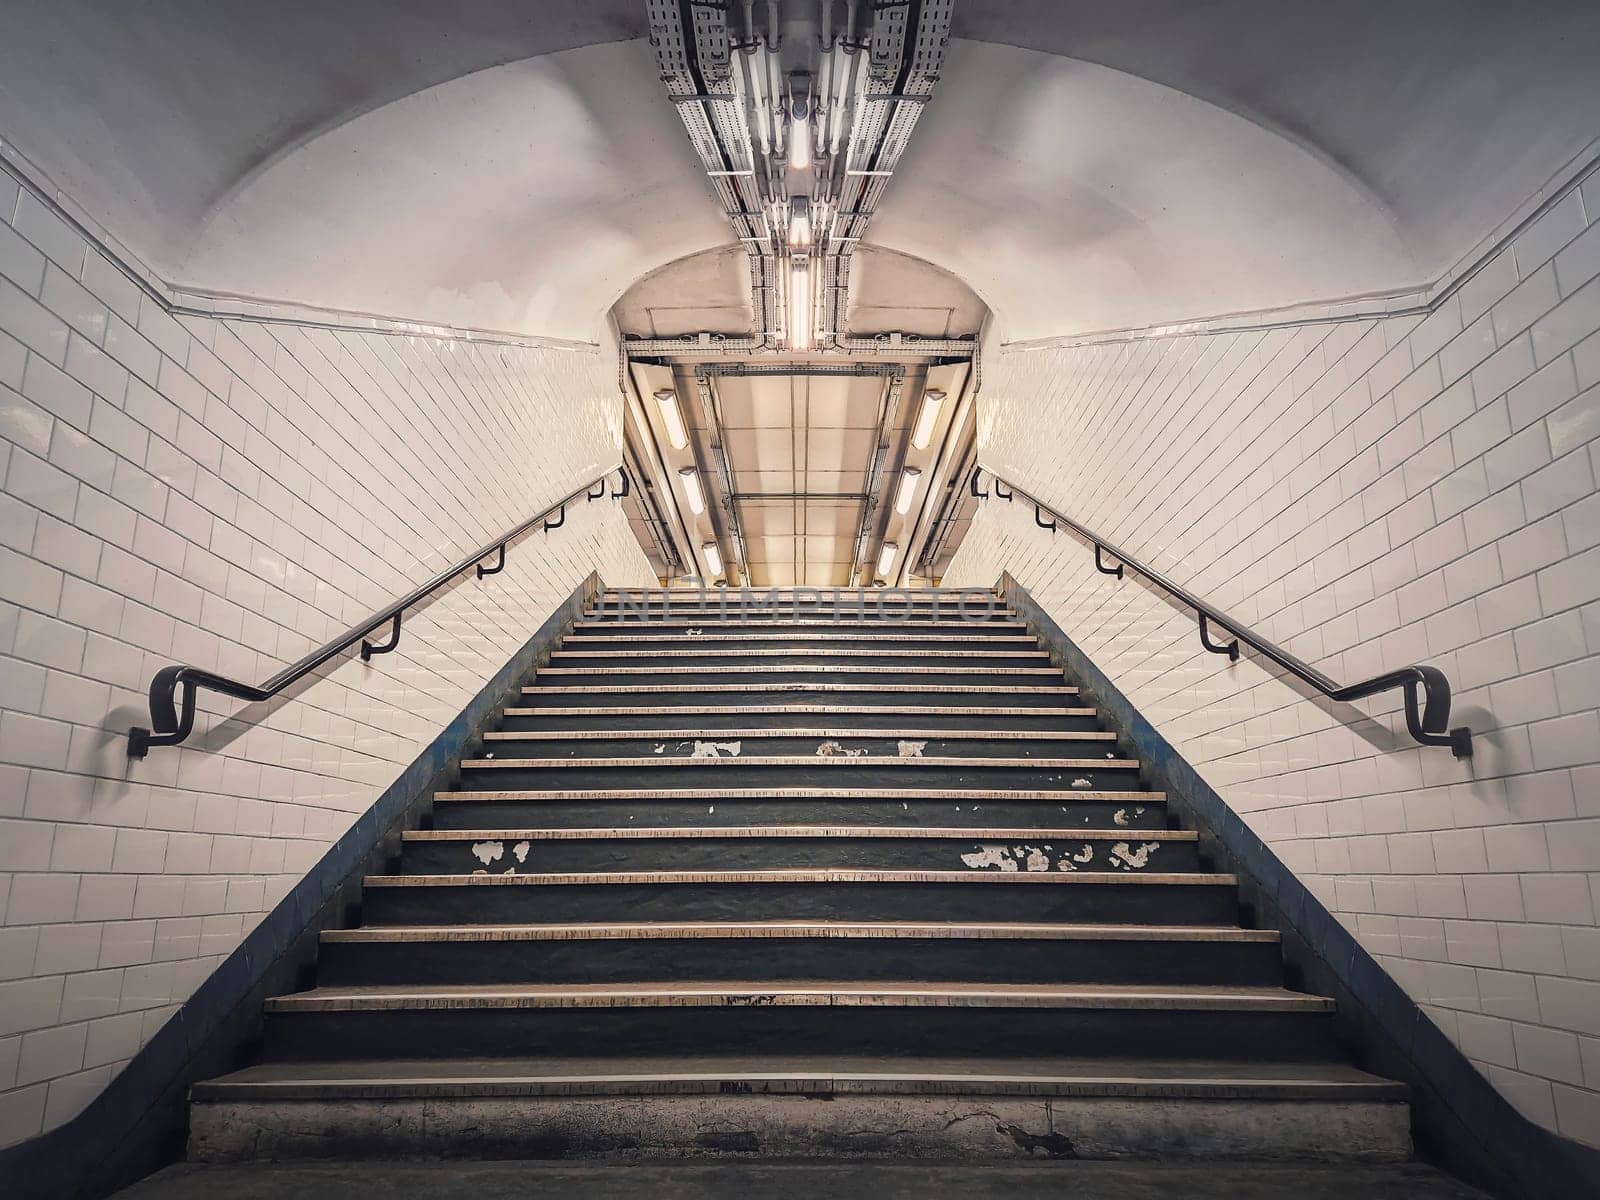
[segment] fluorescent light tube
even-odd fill
[[[704,494],[696,468],[687,466],[680,469],[678,474],[691,511],[697,515],[703,513],[705,506]]]
[[[794,115],[791,119],[789,132],[788,161],[790,167],[797,170],[802,170],[810,167],[812,159],[811,130],[809,121],[804,116]]]
[[[887,577],[898,553],[898,547],[896,543],[886,541],[882,546],[877,565],[877,575],[881,577]]]
[[[714,577],[722,574],[723,566],[718,545],[714,540],[703,544],[702,549],[703,555],[709,576]]]
[[[907,513],[915,496],[922,472],[919,468],[908,467],[903,470],[899,484],[895,504],[895,511],[902,515]]]
[[[811,347],[812,303],[811,296],[809,262],[806,258],[796,257],[791,260],[791,272],[789,294],[789,344],[791,350],[799,352],[808,351]]]
[[[946,398],[946,393],[938,389],[929,389],[924,392],[922,405],[912,438],[912,446],[919,450],[926,449],[930,443],[943,404]]]
[[[683,449],[687,447],[688,441],[687,433],[678,404],[676,392],[672,389],[661,389],[654,393],[667,434],[669,441],[674,449]]]

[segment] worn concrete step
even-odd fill
[[[713,757],[599,757],[579,759],[486,757],[462,760],[459,769],[462,789],[562,790],[577,786],[616,788],[760,787],[781,784],[859,789],[939,787],[1018,788],[1071,791],[1137,790],[1140,777],[1139,761],[1119,758],[1021,758],[848,756],[842,755],[763,756],[726,754]]]
[[[940,981],[771,983],[729,981],[720,983],[320,988],[267,1001],[265,1060],[392,1057],[397,1046],[433,1058],[492,1056],[512,1047],[525,1054],[930,1054],[958,1046],[975,1058],[1074,1053],[1155,1058],[1187,1055],[1203,1045],[1211,1056],[1236,1060],[1331,1061],[1337,1057],[1328,999],[1267,987],[960,984]]]
[[[1111,923],[1115,922],[1238,924],[1238,904],[1233,875],[1158,871],[995,872],[840,868],[789,868],[757,870],[684,870],[368,876],[364,883],[363,920],[371,924],[511,923],[642,920],[657,921],[798,920],[893,921],[922,920],[994,922]]]
[[[560,828],[639,825],[659,826],[792,825],[985,827],[989,826],[1139,830],[1164,828],[1169,824],[1164,793],[1156,791],[1108,791],[966,788],[840,789],[840,787],[775,787],[453,791],[435,793],[431,817],[434,828],[479,830],[518,827]]]
[[[1150,1164],[1117,1164],[1118,1175],[1092,1196],[1375,1196],[1364,1163],[1405,1160],[1411,1152],[1405,1089],[1339,1063],[1291,1063],[1030,1056],[982,1061],[946,1057],[721,1056],[632,1059],[519,1058],[298,1061],[263,1064],[194,1086],[189,1157],[204,1162],[418,1156],[610,1159],[638,1158],[895,1159],[893,1179],[858,1161],[837,1177],[797,1163],[717,1168],[752,1172],[737,1178],[700,1174],[680,1179],[687,1166],[653,1165],[601,1182],[584,1196],[711,1195],[1088,1196],[1080,1176],[1004,1177],[990,1191],[983,1176],[949,1176],[981,1161],[980,1172],[1003,1172],[1005,1160],[1126,1158],[1296,1160],[1295,1171],[1264,1191],[1214,1173],[1240,1171],[1235,1163],[1207,1163],[1204,1175],[1139,1181]],[[1383,1196],[1462,1198],[1467,1193],[1409,1178],[1382,1188]],[[506,1194],[545,1182],[538,1166],[520,1162],[504,1178]],[[1307,1191],[1308,1160],[1340,1163],[1326,1190]],[[582,1180],[562,1179],[548,1193],[566,1196]],[[1034,1164],[1034,1172],[1091,1165]],[[447,1185],[430,1177],[414,1195]],[[349,1187],[363,1188],[370,1177],[351,1175]]]
[[[502,711],[500,725],[503,730],[596,730],[627,729],[680,734],[749,727],[755,723],[772,732],[842,722],[859,731],[875,731],[915,725],[931,729],[1000,730],[1012,733],[1096,731],[1098,710],[1085,706],[1031,707],[952,705],[919,705],[904,699],[899,704],[767,703],[679,705],[643,705],[623,700],[614,705],[512,706]]]
[[[953,1008],[1121,1011],[1332,1013],[1333,1000],[1280,987],[1192,986],[1159,988],[1104,984],[1066,986],[965,984],[915,981],[866,985],[833,980],[779,988],[757,985],[662,982],[627,985],[562,985],[387,987],[319,987],[266,1000],[267,1013],[490,1010],[802,1007],[853,1008]]]
[[[1158,985],[1231,984],[1266,986],[1281,983],[1282,969],[1276,932],[1209,926],[810,922],[767,922],[466,926],[371,926],[323,933],[316,980],[323,985],[630,983],[667,978],[785,982],[823,978],[853,981],[901,981],[925,975],[951,982],[1027,984],[1098,983]]]
[[[522,689],[523,705],[550,709],[638,704],[638,697],[649,696],[649,706],[699,708],[708,705],[730,705],[766,696],[769,703],[800,694],[817,703],[824,697],[837,697],[845,705],[904,705],[912,698],[934,698],[972,706],[1041,707],[1072,707],[1071,699],[1078,695],[1078,688],[1059,684],[1020,684],[997,681],[991,684],[931,682],[852,682],[829,676],[826,681],[804,682],[781,678],[762,681],[720,682],[641,683],[618,679],[581,685],[568,685],[548,681]]]
[[[1054,666],[881,665],[818,662],[807,664],[780,663],[726,666],[722,664],[567,666],[557,663],[536,670],[533,687],[612,687],[629,686],[678,688],[682,684],[723,687],[758,684],[785,685],[824,681],[834,685],[922,687],[957,686],[995,691],[1062,684],[1063,672]]]
[[[1098,730],[997,730],[914,727],[887,728],[866,734],[858,727],[840,724],[782,729],[754,727],[696,728],[690,726],[668,735],[653,729],[572,730],[568,729],[500,730],[484,734],[484,750],[499,757],[568,759],[595,757],[657,757],[664,762],[731,753],[727,745],[734,742],[743,753],[771,756],[961,757],[1029,759],[1102,755],[1115,751],[1116,733]]]
[[[701,673],[735,668],[792,671],[801,668],[836,668],[852,670],[868,666],[894,670],[957,672],[965,668],[1004,669],[1041,668],[1059,678],[1060,671],[1049,666],[1049,656],[1041,649],[1023,646],[1006,649],[973,649],[964,644],[957,648],[934,646],[916,648],[787,646],[783,647],[737,646],[680,648],[634,647],[595,650],[567,645],[553,652],[548,666],[540,669],[542,674],[574,668],[623,667],[687,673],[690,667],[699,668]]]
[[[825,625],[814,624],[792,629],[706,627],[689,632],[601,629],[578,625],[561,641],[562,648],[574,650],[599,649],[690,649],[703,646],[717,648],[759,647],[764,649],[861,648],[1000,650],[1040,648],[1037,639],[1029,633],[981,628],[970,631],[955,629],[901,629],[838,630]]]
[[[743,618],[732,608],[726,616],[714,611],[687,612],[676,608],[667,612],[586,614],[574,622],[570,633],[617,635],[702,634],[788,633],[820,631],[854,634],[891,633],[896,636],[902,634],[946,633],[973,636],[1021,636],[1029,633],[1026,624],[1013,614],[1002,612],[991,614],[971,613],[966,617],[942,610],[936,617],[930,614],[901,619],[863,618],[853,614],[774,617],[753,613]]]
[[[1179,830],[1086,830],[1010,828],[936,828],[893,826],[833,826],[649,827],[620,828],[465,830],[418,830],[402,835],[401,873],[466,874],[475,873],[803,868],[860,868],[1009,871],[1200,870],[1196,833]]]

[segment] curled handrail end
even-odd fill
[[[982,471],[982,467],[974,467],[969,483],[971,494],[976,498],[988,498],[989,493],[979,489],[979,479]]]

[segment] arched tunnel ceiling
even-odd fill
[[[0,132],[168,281],[211,290],[554,336],[594,338],[612,301],[657,267],[730,242],[644,43],[645,0],[282,0],[269,6],[237,0],[6,0],[0,50]],[[1600,6],[1585,0],[1344,0],[957,0],[953,53],[869,240],[954,272],[991,304],[1008,339],[1076,332],[1390,289],[1432,280],[1593,138],[1600,104]]]

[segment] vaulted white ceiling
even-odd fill
[[[168,281],[196,288],[433,321],[592,340],[630,284],[667,264],[732,242],[659,83],[644,32],[644,0],[341,0],[215,1],[9,0],[0,48],[0,133]],[[953,272],[989,304],[1008,340],[1186,318],[1406,287],[1433,279],[1591,141],[1600,104],[1600,6],[1588,0],[1273,0],[956,0],[956,35],[944,78],[870,232],[870,243]]]

